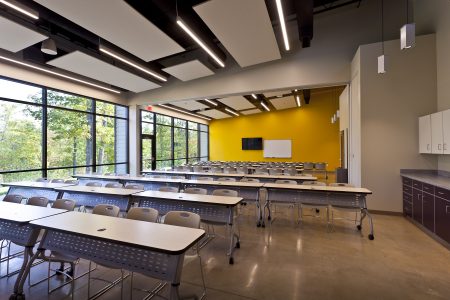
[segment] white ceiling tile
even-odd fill
[[[231,117],[231,115],[229,115],[218,110],[214,109],[210,110],[204,111],[202,111],[198,113],[215,119],[221,119]]]
[[[186,109],[191,111],[196,110],[207,108],[210,107],[194,100],[189,100],[191,101],[180,101],[172,103],[169,103],[176,106],[177,106],[181,108]]]
[[[162,70],[183,81],[187,81],[215,74],[213,72],[198,60],[193,60],[188,62],[162,69]]]
[[[220,41],[235,59],[241,67],[244,67],[278,59],[281,58],[278,46],[266,5],[264,0],[211,0],[194,7],[194,9]]]
[[[255,107],[252,103],[242,96],[231,96],[233,97],[229,97],[220,99],[217,100],[224,104],[236,110],[239,110],[253,108]]]
[[[248,115],[252,114],[261,113],[262,111],[258,109],[251,109],[253,110],[240,111],[241,114]]]
[[[17,52],[28,47],[46,39],[48,37],[27,28],[14,22],[0,16],[0,48],[4,49],[11,52]]]
[[[64,1],[60,0],[33,0],[51,10],[123,49],[146,61],[150,61],[184,51],[184,49],[152,23],[135,10],[124,1],[120,0],[68,0]]]
[[[277,98],[269,100],[276,109],[279,110],[291,108],[296,107],[296,103],[294,97],[295,96],[289,96],[287,97]]]
[[[152,82],[128,72],[124,71],[124,70],[100,60],[78,51],[76,51],[46,62],[51,65],[63,69],[91,78],[107,83],[135,92],[140,92],[160,87],[160,86]]]
[[[283,91],[268,92],[264,93],[264,96],[268,98],[269,97],[280,96],[278,95],[288,94],[292,92],[291,90],[281,90]]]

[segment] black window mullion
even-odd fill
[[[96,134],[96,118],[97,116],[95,112],[96,112],[96,102],[94,99],[92,102],[91,108],[93,115],[93,119],[91,129],[92,144],[91,148],[92,154],[92,163],[93,167],[92,168],[92,172],[96,172],[97,170],[97,163]]]
[[[174,168],[174,159],[175,161],[174,154],[175,146],[174,127],[174,119],[175,118],[171,117],[171,141],[172,139],[171,146],[171,167]]]
[[[189,131],[188,122],[186,122],[186,127],[185,125],[186,131],[185,129],[186,140],[185,138],[186,142],[185,144],[186,148],[186,159],[185,164],[187,164],[189,160],[189,142],[188,144],[189,136]]]
[[[48,122],[47,115],[47,89],[43,87],[42,92],[42,144],[42,176],[43,178],[47,178],[47,166],[48,168],[47,159],[47,139],[48,141],[47,132],[47,120]]]

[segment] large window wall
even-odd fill
[[[209,129],[208,125],[201,124],[182,119],[155,113],[149,111],[141,110],[141,154],[142,170],[169,168],[199,161],[205,161],[209,159],[209,146],[208,141],[209,135],[208,131]]]
[[[58,178],[65,178],[75,173],[92,171],[97,172],[109,172],[128,173],[128,107],[99,100],[5,78],[0,77],[0,182],[34,179],[39,177]]]

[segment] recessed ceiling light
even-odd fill
[[[277,10],[278,10],[279,20],[282,31],[283,38],[285,46],[285,50],[288,51],[290,50],[289,42],[287,32],[286,27],[283,10],[281,2],[281,0],[276,0]]]
[[[259,98],[254,94],[251,94],[251,96],[255,99]]]
[[[171,110],[183,113],[184,114],[190,115],[196,117],[208,120],[209,121],[213,120],[212,119],[204,116],[188,112],[163,104],[157,104],[160,106],[168,109]]]
[[[234,111],[231,110],[227,108],[225,108],[226,111],[236,116],[239,116],[239,114]]]
[[[261,102],[261,104],[266,111],[270,111],[269,107],[263,102]]]
[[[184,22],[180,17],[177,17],[177,23],[194,41],[200,46],[217,62],[219,66],[224,67],[225,67],[225,65],[223,61],[198,37]]]
[[[210,100],[205,98],[204,100],[209,103],[215,106],[219,105],[218,104]]]
[[[133,67],[150,75],[162,81],[167,81],[167,78],[164,77],[160,75],[155,72],[143,67],[136,64],[112,52],[112,51],[101,46],[99,48],[100,51],[125,63]]]
[[[42,68],[29,64],[9,58],[2,56],[0,56],[0,60],[1,59],[17,64],[31,68],[37,70],[54,75],[64,78],[68,79],[88,85],[105,90],[119,94],[121,93],[120,91],[99,85],[83,80],[79,79],[66,75],[56,72],[52,71]]]
[[[39,19],[39,17],[37,13],[26,10],[22,8],[17,5],[14,4],[9,1],[4,0],[0,0],[0,4],[1,3],[17,11],[34,19]]]

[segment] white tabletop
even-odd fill
[[[235,181],[237,182],[229,181],[216,181],[196,180],[185,180],[181,183],[186,184],[209,185],[214,186],[218,186],[239,187],[252,187],[259,188],[263,186],[263,183],[257,182],[247,182]]]
[[[302,190],[305,191],[313,191],[336,192],[347,193],[364,194],[372,194],[372,192],[365,188],[352,187],[334,186],[325,186],[307,185],[283,184],[269,183],[265,183],[264,186],[265,188],[282,189]]]
[[[2,185],[6,186],[23,187],[36,188],[47,189],[51,189],[69,186],[73,186],[75,184],[67,183],[54,183],[46,182],[26,181],[21,181],[19,182],[2,183]]]
[[[81,174],[75,174],[77,175],[73,175],[73,177],[78,178],[86,178],[97,179],[102,180],[100,179],[112,180],[131,181],[152,182],[159,182],[176,183],[180,183],[183,179],[160,178],[145,177],[133,176],[121,176],[111,175]]]
[[[111,241],[136,247],[155,250],[172,254],[180,254],[184,252],[196,242],[205,234],[204,230],[141,221],[98,215],[76,212],[69,212],[62,215],[58,215],[43,219],[31,222],[31,224],[47,229],[51,229],[59,231],[72,233],[93,238]]]
[[[0,219],[20,223],[27,223],[31,221],[39,219],[58,214],[66,213],[66,210],[49,208],[47,207],[42,207],[12,203],[0,201]]]
[[[65,192],[70,192],[74,193],[75,192],[85,193],[104,194],[111,195],[128,196],[139,192],[143,190],[132,189],[118,188],[95,187],[91,186],[70,186],[68,187],[55,188],[55,190]]]
[[[155,170],[153,171],[146,171],[147,173],[164,174],[171,174],[190,175],[203,176],[207,177],[210,176],[229,177],[242,177],[247,175],[243,173],[230,174],[228,173],[221,173],[205,172],[201,172],[181,171],[161,171]]]
[[[135,197],[141,197],[156,198],[168,200],[181,200],[191,202],[210,204],[230,206],[234,206],[240,203],[244,199],[241,197],[219,196],[182,193],[163,192],[157,191],[145,191],[132,195]]]
[[[260,178],[271,179],[278,180],[276,179],[295,180],[303,180],[316,181],[317,179],[317,177],[311,176],[297,175],[293,176],[289,175],[267,175],[252,174],[248,175],[245,175],[245,177],[252,178]]]

